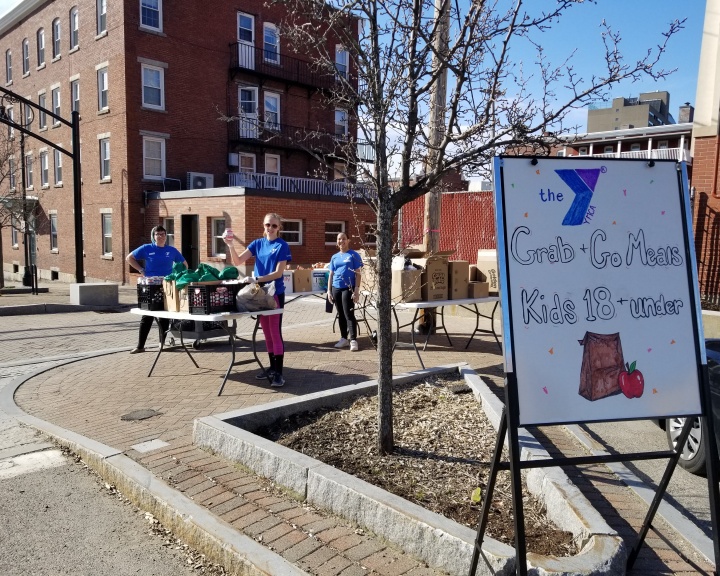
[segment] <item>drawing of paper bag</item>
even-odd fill
[[[623,369],[623,356],[619,333],[609,334],[598,334],[587,331],[584,337],[579,343],[584,346],[580,378],[579,394],[587,399],[593,401],[621,392],[618,381],[619,374]]]

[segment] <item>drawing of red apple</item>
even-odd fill
[[[626,370],[620,372],[618,379],[618,383],[624,395],[628,398],[638,398],[642,396],[644,389],[644,378],[641,372],[635,368],[637,362],[633,361],[629,366],[626,362]]]

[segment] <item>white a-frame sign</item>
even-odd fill
[[[521,426],[710,415],[707,375],[685,166],[674,161],[571,158],[498,157],[495,161],[495,196],[506,381],[506,410],[501,435],[508,434],[510,461],[505,467],[496,454],[496,468],[512,470],[516,518],[516,535],[524,535],[519,487],[520,469],[534,466],[519,460],[516,429]],[[590,457],[589,462],[668,458],[670,475],[677,461],[677,450],[659,453],[614,455],[610,458]],[[524,543],[518,539],[518,574],[526,574]],[[573,459],[553,459],[543,466],[577,464]],[[713,433],[703,435],[712,446],[707,454],[717,454]],[[717,458],[709,458],[714,464],[708,476],[717,478]],[[717,497],[717,479],[711,485],[711,500]],[[651,506],[644,531],[656,510]],[[718,554],[717,534],[714,529],[716,558]],[[634,562],[637,546],[629,559]],[[660,499],[666,485],[658,489]]]

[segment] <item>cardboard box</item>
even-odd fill
[[[453,300],[467,298],[469,278],[469,261],[448,261],[448,275],[449,279],[448,288],[448,299]]]
[[[406,254],[409,256],[412,263],[420,267],[422,271],[421,288],[421,297],[423,301],[439,301],[448,299],[448,287],[449,283],[448,272],[448,257],[455,251],[448,251],[446,252],[440,252],[427,256],[419,257],[415,258],[413,252]]]
[[[470,264],[469,267],[469,279],[468,277],[469,282],[478,282],[482,281],[480,278],[480,273],[478,268],[476,264]]]
[[[311,276],[311,291],[327,291],[328,286],[328,282],[329,270],[325,269],[313,269]]]
[[[293,289],[294,293],[309,292],[312,290],[312,269],[293,269]]]
[[[468,283],[467,298],[484,298],[489,296],[489,284],[486,282],[482,282],[472,281]]]
[[[420,270],[392,270],[391,299],[396,302],[411,302],[421,300],[421,278],[422,274]]]
[[[489,290],[491,294],[497,294],[499,291],[499,271],[497,261],[497,250],[482,250],[478,250],[478,258],[477,265],[480,275],[480,280],[489,283]]]
[[[289,294],[293,293],[293,270],[284,270],[283,275],[283,281],[285,290],[285,294]]]

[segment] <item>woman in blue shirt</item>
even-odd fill
[[[155,226],[151,232],[151,243],[145,244],[134,250],[126,257],[126,261],[134,268],[138,270],[144,277],[164,277],[172,273],[173,263],[182,262],[187,268],[187,263],[182,255],[174,246],[166,245],[167,235],[164,226]],[[138,345],[129,353],[133,354],[145,352],[145,343],[151,329],[154,318],[153,316],[143,315],[140,322]],[[158,319],[161,332],[161,337],[169,330],[169,319]],[[139,261],[144,261],[144,265],[140,265]]]
[[[357,333],[357,323],[354,313],[354,305],[358,302],[361,282],[361,273],[360,269],[363,265],[361,256],[355,251],[349,249],[349,241],[345,232],[337,235],[337,246],[341,251],[333,255],[329,264],[328,293],[329,300],[335,303],[337,309],[341,338],[335,345],[336,348],[350,347],[350,351],[358,351],[359,347],[356,339]]]
[[[287,243],[279,236],[282,230],[282,219],[277,213],[267,213],[264,218],[264,236],[251,242],[243,252],[238,254],[232,244],[234,238],[224,237],[224,241],[228,247],[233,265],[239,266],[251,257],[255,257],[254,271],[251,278],[251,282],[274,282],[275,292],[275,298],[278,308],[284,308],[285,290],[283,279],[283,273],[287,264],[291,259],[290,249]],[[268,316],[261,316],[260,321],[265,339],[270,362],[270,366],[267,373],[258,374],[257,379],[272,377],[271,387],[280,387],[284,385],[285,381],[282,375],[284,358],[284,343],[281,330],[282,326],[282,314]]]

